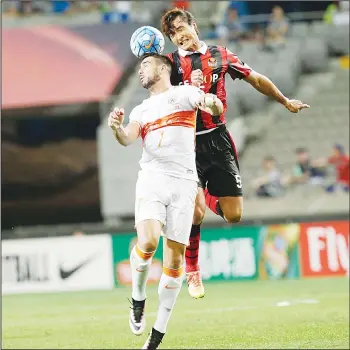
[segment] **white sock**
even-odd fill
[[[174,306],[181,289],[183,280],[183,267],[177,270],[169,269],[163,266],[163,272],[160,281],[158,290],[159,298],[159,305],[156,322],[155,321],[154,328],[161,333],[165,333],[167,328],[168,323]]]
[[[154,252],[150,253],[146,253],[140,250],[136,245],[131,252],[130,257],[130,261],[132,273],[132,297],[134,300],[141,301],[146,299],[146,285],[152,260],[152,255],[153,257]]]

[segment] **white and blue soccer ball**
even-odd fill
[[[131,50],[134,55],[139,58],[146,54],[153,53],[161,54],[163,52],[165,43],[164,37],[161,32],[157,29],[151,26],[144,26],[137,29],[133,34],[131,38],[130,43]]]

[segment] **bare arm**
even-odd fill
[[[252,71],[244,80],[250,84],[257,90],[261,93],[269,97],[273,98],[278,102],[284,105],[286,105],[288,101],[288,100],[271,80],[265,76],[255,71]]]
[[[273,98],[278,102],[285,106],[289,111],[293,113],[297,113],[304,108],[310,108],[310,105],[305,104],[298,100],[291,100],[284,96],[280,90],[277,87],[270,79],[263,75],[257,72],[252,70],[248,76],[243,79],[253,86],[256,90],[265,95]]]
[[[138,138],[140,134],[140,126],[138,122],[132,121],[124,128],[122,124],[124,119],[124,110],[116,108],[110,113],[108,120],[108,124],[111,128],[116,139],[122,146],[127,146],[134,142]]]
[[[130,145],[131,144],[139,137],[140,131],[140,127],[138,123],[136,122],[131,122],[125,127],[122,126],[115,128],[112,127],[113,132],[116,139],[121,145],[126,146]]]

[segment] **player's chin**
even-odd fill
[[[147,88],[148,84],[148,81],[145,79],[141,79],[140,82],[143,88]]]
[[[186,42],[180,45],[179,43],[179,46],[180,48],[186,51],[190,51],[190,50],[193,45],[193,44],[192,40],[186,40]]]
[[[181,47],[184,51],[191,51],[192,44],[188,42],[189,43],[187,43]]]

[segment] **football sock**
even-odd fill
[[[130,260],[132,275],[132,298],[137,301],[141,301],[146,299],[146,285],[149,273],[149,270],[152,262],[152,258],[155,252],[144,252],[136,245],[131,252],[130,256]]]
[[[192,272],[197,271],[199,270],[198,259],[199,255],[200,233],[200,225],[192,225],[191,232],[189,240],[189,246],[187,246],[185,255],[186,263],[186,272]]]
[[[153,328],[158,331],[162,333],[166,333],[166,329],[174,306],[181,289],[183,280],[183,266],[178,269],[174,269],[163,267],[163,272],[160,279],[158,291],[159,297],[159,306],[156,321]]]

